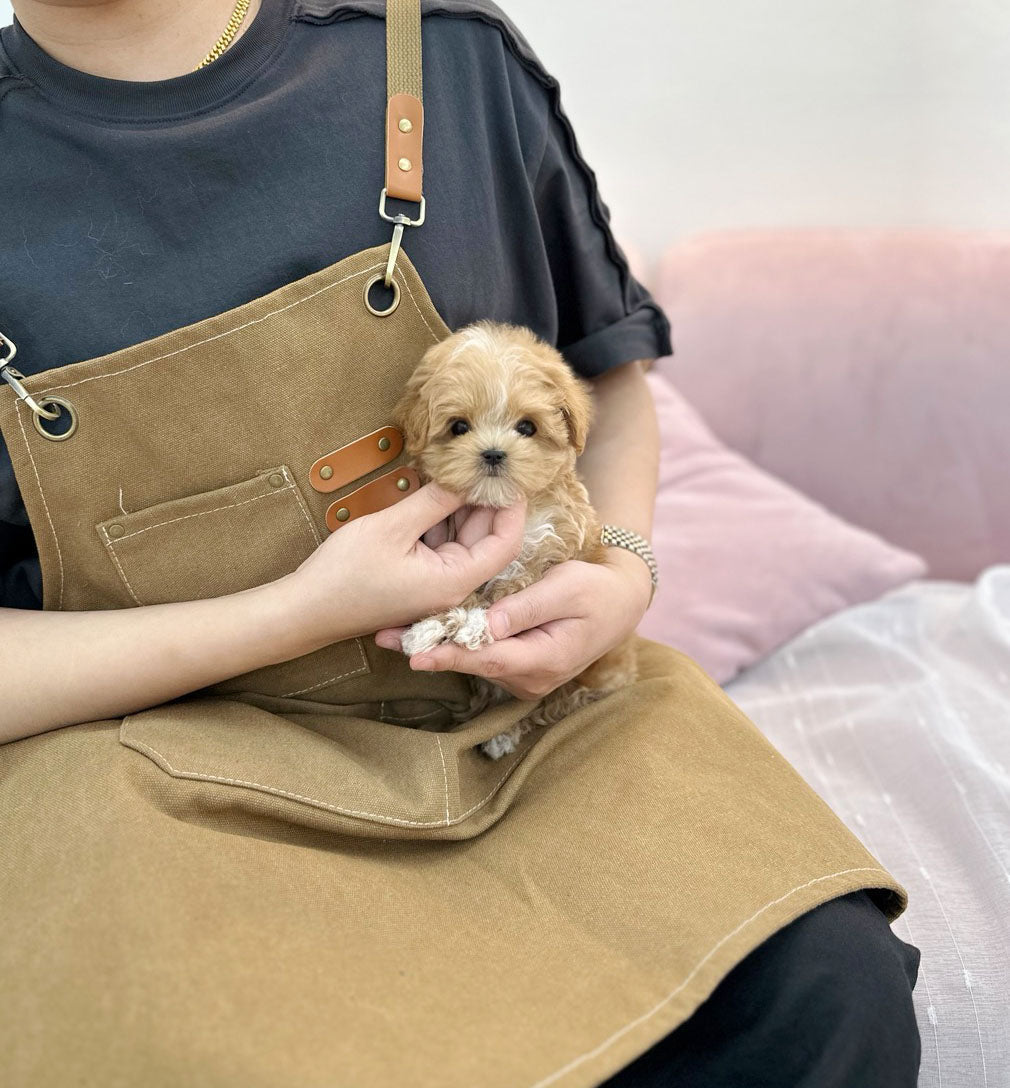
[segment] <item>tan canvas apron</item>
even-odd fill
[[[466,696],[459,676],[419,675],[368,639],[352,639],[125,718],[68,727],[0,747],[0,981],[0,1080],[13,1086],[418,1086],[512,1088],[597,1085],[687,1018],[732,966],[784,924],[827,898],[870,887],[892,919],[904,908],[905,894],[713,681],[685,655],[643,640],[639,683],[525,738],[516,754],[493,763],[473,749],[529,708],[513,701],[453,730],[445,708]],[[412,263],[401,251],[393,273],[401,301],[383,318],[365,308],[363,284],[387,268],[388,246],[359,252],[238,308],[112,354],[43,371],[22,384],[34,401],[63,397],[79,421],[71,438],[52,442],[37,430],[29,404],[0,384],[0,421],[40,552],[46,610],[122,608],[226,594],[286,574],[315,548],[342,507],[352,514],[389,501],[403,474],[388,416],[406,377],[427,346],[448,334]],[[417,0],[389,5],[391,93],[420,93]],[[376,493],[358,490],[392,471]]]

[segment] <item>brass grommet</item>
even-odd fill
[[[396,485],[399,490],[404,491],[408,490],[410,487],[410,481],[405,477],[401,477],[396,480]]]
[[[401,171],[408,172],[412,169],[412,164],[410,159],[406,157],[401,157],[398,161],[398,166]]]
[[[42,409],[49,405],[58,405],[60,409],[68,412],[70,416],[70,425],[66,431],[58,434],[51,433],[42,426],[42,417],[37,413],[33,412],[33,423],[38,433],[45,438],[51,441],[62,441],[70,438],[76,431],[78,424],[78,418],[76,410],[70,402],[62,398],[53,396],[44,396],[36,400]]]
[[[114,523],[109,525],[107,530],[109,538],[120,538],[125,535],[126,529],[122,524]]]
[[[320,478],[327,480],[333,477],[333,468],[328,465],[321,467],[319,472]]]
[[[350,516],[349,509],[342,507],[336,511],[335,516],[336,520],[343,522],[348,520]]]
[[[384,436],[378,440],[378,448],[382,451],[387,451],[391,446],[390,439],[386,436]]]
[[[412,131],[413,127],[412,123],[408,118],[404,117],[399,120],[398,127],[401,132],[408,133]]]
[[[392,314],[399,305],[401,292],[399,284],[395,276],[390,283],[393,293],[393,298],[387,310],[380,310],[371,305],[369,298],[370,289],[377,283],[383,281],[384,273],[377,273],[366,281],[363,293],[365,305],[369,312],[378,317],[386,317]]]

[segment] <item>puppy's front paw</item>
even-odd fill
[[[484,742],[480,746],[481,751],[491,759],[496,760],[515,751],[517,738],[513,738],[510,732],[504,732]]]
[[[447,634],[451,641],[468,649],[474,650],[493,641],[486,615],[486,610],[482,607],[465,608],[459,607],[450,611],[450,621],[447,625]]]
[[[401,651],[408,656],[426,651],[445,641],[447,637],[447,630],[442,618],[437,616],[416,622],[407,629],[401,638]]]
[[[460,606],[451,609],[445,613],[418,621],[407,629],[401,639],[401,650],[408,655],[423,652],[445,642],[453,642],[468,649],[474,650],[493,641],[487,621],[485,609],[480,607],[468,608]]]

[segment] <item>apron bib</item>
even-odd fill
[[[684,1021],[742,957],[791,920],[827,899],[867,887],[892,921],[905,907],[905,893],[717,685],[685,654],[641,639],[638,682],[524,738],[514,754],[492,763],[474,747],[517,722],[532,706],[512,699],[453,729],[451,713],[469,698],[462,676],[412,673],[403,657],[362,638],[347,640],[119,719],[67,727],[0,747],[0,973],[7,998],[0,1028],[6,1085],[307,1086],[490,1088],[598,1085]],[[229,311],[108,355],[0,383],[0,423],[39,549],[46,610],[107,609],[212,597],[257,585],[293,571],[330,531],[415,489],[389,414],[424,350],[450,333],[400,243],[407,217],[390,216],[394,243],[365,250]],[[422,127],[418,0],[390,0],[387,13],[387,196],[420,200]]]

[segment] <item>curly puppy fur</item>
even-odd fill
[[[469,505],[503,507],[525,495],[528,509],[521,555],[467,598],[459,607],[415,623],[403,637],[403,650],[410,655],[449,640],[472,649],[493,641],[484,615],[487,606],[538,581],[550,567],[567,559],[601,562],[607,549],[599,543],[600,523],[576,474],[576,458],[584,449],[591,420],[592,403],[588,385],[575,376],[560,354],[526,327],[483,321],[464,327],[428,350],[409,380],[393,417],[404,434],[406,458],[423,477],[466,496]],[[634,644],[629,638],[570,681],[552,692],[519,725],[481,745],[486,755],[496,759],[514,750],[520,738],[534,726],[552,724],[580,707],[633,681],[636,676]],[[471,677],[473,700],[464,720],[510,696],[486,679]]]

